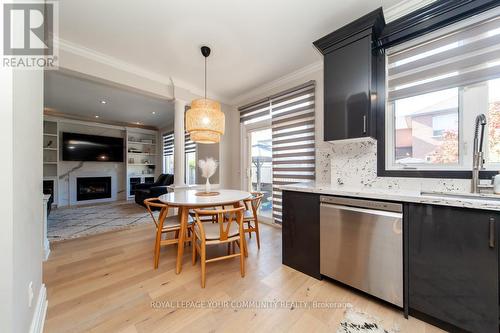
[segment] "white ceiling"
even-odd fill
[[[127,123],[161,127],[173,123],[174,115],[174,107],[173,102],[145,95],[110,85],[78,77],[57,71],[46,71],[44,83],[44,106],[64,114],[89,118],[96,120]],[[100,100],[105,100],[107,104],[102,104]]]
[[[61,38],[166,77],[171,76],[175,82],[185,82],[199,90],[203,89],[203,59],[198,48],[205,43],[213,49],[208,62],[208,94],[214,94],[226,101],[230,101],[252,89],[320,60],[320,55],[312,46],[313,41],[380,6],[388,7],[402,0],[249,0],[245,1],[227,0],[141,0],[87,0],[83,1],[59,1],[59,33]]]

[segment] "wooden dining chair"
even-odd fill
[[[243,224],[247,226],[244,226],[244,232],[249,234],[249,237],[251,238],[252,232],[255,232],[256,236],[258,249],[260,249],[260,237],[259,228],[258,211],[263,199],[264,193],[260,192],[251,192],[252,197],[244,200],[244,204],[246,209],[243,216]]]
[[[204,222],[210,222],[215,223],[217,216],[213,215],[212,216],[208,215],[202,215],[204,216],[200,216],[201,221]],[[194,221],[195,217],[195,210],[193,209],[189,211],[189,215],[193,218]],[[205,210],[215,210],[218,208],[214,207],[203,207],[205,208],[200,208],[198,209]]]
[[[143,201],[154,222],[156,227],[156,236],[154,250],[154,269],[158,268],[160,252],[161,246],[171,245],[179,243],[179,233],[181,228],[179,215],[174,215],[168,216],[169,209],[174,208],[163,203],[156,198],[150,198]],[[194,220],[190,217],[188,217],[188,230],[192,235],[192,229]],[[154,208],[161,209],[157,219],[153,213]],[[174,233],[173,238],[168,238],[169,233]],[[165,239],[161,239],[163,235],[165,235]],[[190,239],[188,236],[186,239]]]
[[[244,254],[246,250],[243,227],[243,217],[244,207],[237,208],[208,210],[204,209],[195,209],[195,218],[194,231],[192,235],[192,260],[193,266],[196,262],[198,253],[200,254],[201,268],[201,286],[205,289],[206,275],[206,263],[238,257],[240,258],[240,269],[241,277],[245,276],[245,258]],[[209,245],[218,245],[221,244],[228,244],[228,254],[226,255],[209,259],[206,258],[206,247]],[[217,216],[216,223],[203,223],[201,218],[205,216]],[[229,249],[231,244],[233,248],[235,243],[240,249],[239,253],[232,253]]]

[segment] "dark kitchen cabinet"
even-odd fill
[[[301,272],[316,278],[321,278],[320,271],[320,221],[319,210],[320,206],[318,194],[314,194],[290,191],[282,191],[282,198],[282,263]]]
[[[419,204],[409,204],[409,268],[409,297],[410,315],[426,320],[431,319],[437,325],[454,332],[462,330],[481,333],[499,333],[499,254],[498,243],[500,214],[495,212],[442,206]]]
[[[382,54],[376,48],[376,38],[381,32],[385,24],[382,11],[379,9],[313,43],[324,54],[324,140],[329,141],[369,137],[376,138],[376,123],[377,107],[381,104],[378,100],[382,84],[378,84],[377,79],[383,79],[383,75],[377,75],[383,72],[384,63]]]

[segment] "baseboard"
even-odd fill
[[[44,323],[46,315],[48,301],[47,300],[47,294],[45,284],[42,284],[40,290],[37,301],[36,306],[31,324],[30,328],[29,333],[42,333],[43,331]]]
[[[50,245],[49,245],[45,247],[44,250],[44,261],[47,261],[49,257],[50,253]]]

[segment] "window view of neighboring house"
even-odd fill
[[[447,164],[458,163],[459,159],[458,151],[459,147],[458,133],[459,123],[458,100],[458,88],[445,90],[394,101],[395,113],[395,162],[402,164],[420,163]]]
[[[483,113],[487,116],[487,138],[485,142],[485,155],[487,163],[492,167],[500,162],[500,78],[473,85],[474,89],[478,92],[473,95],[462,93],[471,86],[449,89],[396,100],[391,104],[393,111],[394,161],[395,165],[433,165],[460,166],[462,162],[460,156],[466,154],[460,149],[465,143],[470,146],[472,138],[459,133],[464,132],[464,127],[473,129],[473,122],[476,114]],[[460,124],[461,119],[467,115],[469,123]],[[461,97],[463,101],[461,106],[459,102]],[[470,105],[466,109],[463,104]],[[470,159],[467,154],[466,162]]]

